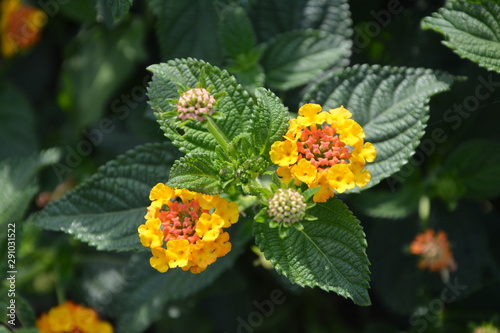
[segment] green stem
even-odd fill
[[[419,206],[419,215],[420,223],[425,230],[428,226],[429,219],[430,213],[430,205],[431,205],[429,196],[424,195],[420,197]]]
[[[215,123],[211,118],[207,118],[207,128],[208,130],[216,140],[227,155],[229,155],[228,152],[229,141],[222,131],[221,131]]]

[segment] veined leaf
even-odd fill
[[[111,250],[124,251],[138,249],[142,249],[137,232],[137,227],[144,222],[145,209],[150,203],[148,198],[151,188],[159,182],[166,182],[170,166],[179,155],[177,150],[169,142],[160,144],[150,144],[138,147],[99,168],[98,172],[81,185],[69,192],[60,199],[49,204],[35,217],[35,224],[40,228],[65,232],[73,235],[77,238],[94,246],[101,250]]]
[[[190,153],[176,161],[171,170],[168,185],[172,187],[185,188],[198,192],[208,194],[218,194],[222,192],[222,188],[220,185],[219,170],[216,169],[213,163],[213,159],[210,155],[199,153]]]
[[[250,21],[244,9],[239,6],[228,6],[223,12],[221,24],[219,28],[223,46],[227,54],[235,59],[241,54],[248,54],[256,47],[256,38]]]
[[[432,29],[444,35],[446,40],[442,42],[461,57],[466,58],[489,70],[492,70],[500,73],[500,5],[486,1],[479,4],[475,4],[462,0],[453,0],[447,2],[445,6],[430,16],[423,19],[422,24],[422,29]]]
[[[260,249],[278,272],[284,275],[292,282],[301,286],[318,287],[327,291],[333,291],[346,298],[351,298],[357,305],[369,305],[370,301],[367,289],[369,285],[369,263],[366,253],[366,242],[364,233],[358,221],[340,200],[333,198],[323,204],[318,204],[307,212],[319,219],[312,221],[302,221],[304,229],[300,231],[292,227],[284,239],[280,238],[278,228],[271,228],[265,223],[254,223],[254,231],[257,243]]]
[[[272,1],[264,0],[257,0],[253,6],[251,15],[255,18],[255,29],[261,41],[267,41],[282,33],[295,30],[314,29],[324,31],[343,38],[345,42],[352,43],[350,39],[353,33],[348,0],[311,0],[307,1],[297,0],[276,0]]]
[[[267,89],[261,88],[257,88],[255,91],[257,102],[253,115],[252,128],[251,133],[253,133],[255,142],[259,150],[260,154],[265,156],[265,158],[269,160],[269,151],[272,144],[276,141],[281,141],[287,129],[289,116],[288,110],[277,96]]]
[[[125,14],[127,14],[133,2],[133,0],[107,0],[107,4],[111,9],[114,20],[117,21],[121,19]]]
[[[268,42],[261,58],[261,63],[264,69],[266,76],[266,85],[273,89],[280,90],[287,90],[307,83],[314,78],[336,64],[340,67],[342,67],[348,64],[347,60],[350,54],[350,44],[345,42],[344,38],[330,34],[317,30],[304,30],[302,31],[294,31],[282,34]]]
[[[362,65],[349,68],[340,73],[329,75],[308,90],[302,103],[317,103],[322,105],[324,110],[335,108],[343,105],[353,114],[353,118],[363,127],[366,135],[365,141],[373,143],[377,152],[377,156],[374,162],[366,165],[372,176],[371,181],[364,189],[373,186],[385,178],[395,173],[410,159],[423,136],[428,118],[430,97],[440,92],[447,91],[455,79],[452,75],[442,72],[419,68],[386,67]]]
[[[0,184],[2,184],[2,191],[0,191],[0,236],[4,235],[7,230],[6,223],[15,223],[22,219],[33,198],[39,189],[36,176],[40,168],[56,162],[60,157],[59,151],[52,149],[27,157],[18,157],[4,160],[0,164]]]
[[[171,120],[170,116],[163,116],[162,113],[175,110],[175,106],[166,99],[176,99],[180,97],[178,92],[177,83],[193,89],[200,80],[200,74],[203,68],[205,73],[204,78],[208,87],[213,87],[212,94],[225,92],[225,96],[221,97],[217,102],[217,111],[224,115],[224,119],[214,119],[215,123],[230,141],[242,133],[248,132],[252,108],[252,101],[248,93],[237,83],[236,79],[225,71],[203,61],[190,59],[178,59],[148,67],[154,75],[148,90],[149,102],[152,108],[157,111],[157,118],[163,131],[182,152],[196,152],[209,153],[214,152],[217,142],[201,124],[193,121],[189,122],[181,129],[177,129],[175,124]]]

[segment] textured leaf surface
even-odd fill
[[[234,264],[235,260],[243,251],[247,242],[252,235],[248,229],[249,221],[239,221],[240,225],[236,225],[229,229],[231,236],[232,249],[226,256],[219,258],[204,271],[198,274],[193,274],[176,268],[162,274],[153,269],[149,264],[149,254],[139,254],[132,259],[126,271],[132,271],[128,278],[127,292],[119,294],[118,298],[114,303],[117,319],[117,332],[130,333],[141,333],[153,322],[165,315],[165,304],[172,301],[190,296],[211,284],[225,271]]]
[[[377,151],[377,156],[374,162],[367,165],[372,175],[372,179],[365,189],[370,187],[396,172],[406,163],[413,154],[420,141],[425,129],[429,110],[428,104],[431,96],[449,89],[455,78],[447,73],[419,68],[386,67],[362,65],[349,68],[338,74],[330,75],[311,87],[305,95],[303,103],[319,103],[326,110],[344,105],[353,115],[353,119],[363,126],[366,136],[365,140],[374,144]]]
[[[465,187],[465,197],[477,200],[490,199],[500,195],[500,160],[500,143],[483,140],[478,140],[465,143],[456,148],[444,165],[445,172],[451,173],[454,179]],[[487,146],[488,153],[484,153]]]
[[[444,44],[449,47],[460,56],[471,60],[483,67],[500,73],[500,5],[485,1],[480,4],[475,4],[462,0],[449,1],[448,3],[437,12],[423,19],[422,24],[422,29],[432,29],[444,35],[445,39]]]
[[[149,2],[153,13],[157,16],[157,22],[156,31],[163,60],[169,60],[175,58],[193,57],[203,59],[213,64],[220,64],[222,57],[222,50],[219,36],[216,32],[222,16],[218,6],[224,7],[228,1],[223,0],[217,1],[195,0],[188,1],[166,0],[150,0]]]
[[[282,34],[268,42],[265,50],[262,55],[261,62],[266,75],[266,85],[273,89],[282,90],[290,89],[307,83],[327,69],[338,63],[345,65],[350,53],[350,44],[344,42],[344,38],[316,30],[305,30],[303,31],[294,31]]]
[[[0,160],[8,157],[17,156],[25,156],[35,152],[37,147],[36,137],[34,129],[34,121],[33,112],[25,97],[13,87],[1,84],[0,87],[0,105],[2,105],[0,112],[0,143]]]
[[[40,168],[56,162],[60,156],[59,152],[55,150],[47,150],[47,151],[28,157],[18,157],[5,160],[0,163],[0,184],[2,184],[2,191],[0,191],[0,235],[5,234],[7,230],[6,223],[15,223],[22,219],[33,198],[39,189],[36,176]]]
[[[144,145],[132,150],[101,167],[96,174],[84,183],[68,193],[58,200],[51,203],[35,217],[35,225],[45,229],[63,231],[102,250],[114,250],[123,251],[143,248],[140,243],[137,233],[137,227],[144,222],[145,209],[150,203],[148,198],[151,188],[156,184],[167,180],[169,169],[173,162],[178,156],[177,150],[169,143]]]
[[[343,38],[347,43],[351,43],[350,40],[353,32],[348,0],[311,0],[307,1],[299,0],[277,0],[273,1],[263,0],[256,0],[252,9],[256,30],[261,41],[266,41],[273,38],[279,34],[294,30],[315,29],[321,30]]]
[[[252,101],[247,92],[237,83],[236,79],[225,71],[220,69],[205,62],[187,58],[189,59],[178,59],[157,65],[153,65],[148,68],[154,74],[148,92],[150,106],[158,112],[157,118],[163,131],[182,152],[214,152],[217,142],[203,126],[193,121],[184,126],[181,130],[177,129],[169,117],[163,117],[161,113],[175,110],[175,106],[166,99],[178,99],[179,95],[176,83],[181,83],[184,87],[194,88],[200,79],[200,73],[203,67],[205,74],[205,80],[209,88],[213,86],[212,95],[223,91],[227,94],[217,102],[217,111],[223,114],[225,118],[214,120],[217,125],[226,136],[230,140],[239,135],[248,131],[250,123]]]
[[[107,4],[111,9],[113,16],[114,19],[117,20],[121,19],[125,14],[127,14],[133,2],[133,0],[107,0]]]
[[[281,140],[287,129],[289,116],[288,110],[277,96],[267,89],[262,88],[258,88],[255,92],[257,103],[253,114],[252,129],[251,131],[254,135],[256,145],[259,147],[260,154],[268,158],[271,145],[276,141]]]
[[[366,243],[365,236],[359,222],[339,199],[331,199],[326,203],[317,205],[307,212],[319,218],[317,220],[303,223],[304,229],[300,231],[291,227],[289,234],[284,239],[280,238],[277,227],[272,229],[265,223],[254,223],[254,231],[257,243],[261,250],[279,273],[283,274],[292,282],[301,286],[318,287],[328,291],[333,291],[342,296],[351,299],[358,305],[369,305],[370,301],[367,289],[369,285],[369,263],[366,253]]]
[[[219,171],[213,166],[211,156],[204,154],[189,154],[177,160],[171,170],[168,182],[169,186],[173,187],[186,188],[190,189],[190,190],[207,194],[218,194],[222,192],[219,179]]]
[[[220,27],[220,33],[223,46],[227,54],[234,58],[241,54],[247,54],[252,51],[256,44],[256,40],[251,23],[245,11],[242,7],[237,6],[233,7],[229,7],[224,10]]]

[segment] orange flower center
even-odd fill
[[[319,129],[314,125],[303,129],[300,137],[297,141],[297,145],[299,156],[298,160],[304,158],[310,161],[317,169],[327,169],[334,165],[339,163],[344,164],[348,164],[351,156],[349,149],[340,139],[334,128],[328,125],[325,125]]]
[[[175,201],[170,204],[160,211],[160,219],[162,222],[164,238],[165,242],[178,239],[187,239],[190,243],[194,243],[201,238],[195,233],[196,226],[196,222],[203,213],[208,213],[209,211],[201,208],[197,200],[192,200],[186,203]]]

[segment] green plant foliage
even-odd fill
[[[291,228],[287,237],[283,239],[279,236],[278,228],[270,228],[268,224],[262,223],[254,223],[256,241],[260,249],[278,272],[284,275],[292,282],[301,286],[318,287],[328,291],[333,291],[342,296],[351,299],[358,305],[371,305],[367,290],[369,286],[369,263],[366,253],[366,243],[363,231],[358,220],[354,217],[345,204],[337,199],[331,199],[326,203],[317,205],[308,212],[319,219],[312,221],[303,221],[304,229],[299,231],[295,228]]]
[[[193,88],[202,81],[206,82],[207,88],[213,88],[210,94],[225,93],[217,102],[217,111],[222,114],[222,118],[213,120],[230,141],[242,133],[248,132],[250,125],[251,110],[252,101],[248,94],[227,71],[222,70],[203,61],[191,59],[181,59],[147,67],[154,74],[153,79],[148,90],[149,102],[151,106],[157,113],[158,122],[168,138],[183,152],[200,152],[207,153],[214,152],[217,142],[201,124],[193,121],[189,122],[181,129],[177,128],[170,115],[162,115],[167,112],[176,110],[175,104],[167,99],[179,99],[178,84],[188,88]]]
[[[460,56],[468,59],[489,70],[495,71],[500,73],[500,26],[498,19],[500,16],[500,7],[499,3],[493,3],[485,1],[480,4],[473,4],[463,0],[451,0],[437,12],[422,20],[422,29],[432,29],[446,36],[443,44],[450,48]]]
[[[252,52],[256,45],[256,39],[251,22],[243,8],[239,6],[229,6],[223,9],[222,18],[219,28],[221,36],[222,45],[227,54],[236,59],[238,56],[248,54]]]
[[[344,0],[314,0],[310,1],[292,0],[280,0],[274,1],[256,0],[252,8],[252,15],[255,19],[255,29],[261,41],[267,41],[275,36],[289,31],[296,30],[315,29],[341,36],[348,45],[352,44],[351,38],[353,32],[348,1]]]
[[[164,0],[151,0],[149,3],[153,12],[158,16],[158,20],[156,30],[163,60],[187,57],[201,58],[211,63],[216,65],[221,62],[222,54],[221,46],[217,32],[221,17],[219,6],[225,7],[229,1],[214,1],[216,2],[202,0],[188,1]],[[206,34],[205,31],[212,31],[212,34]]]
[[[492,143],[486,140],[476,140],[463,143],[456,148],[448,158],[443,166],[443,174],[447,175],[463,189],[463,193],[456,193],[469,199],[478,200],[484,200],[494,198],[500,195],[500,168],[498,168],[500,161],[500,143]],[[483,149],[488,146],[489,153],[485,154]],[[460,195],[454,198],[459,199]]]
[[[343,38],[317,30],[304,30],[284,33],[271,40],[267,43],[261,59],[261,63],[264,69],[266,76],[266,85],[273,89],[280,90],[287,90],[305,84],[337,63],[345,63],[345,59],[349,57],[349,45],[343,43]]]
[[[329,75],[310,88],[303,99],[303,103],[320,103],[325,111],[343,105],[353,114],[353,118],[363,127],[366,135],[365,141],[373,143],[377,151],[377,156],[374,162],[366,165],[372,176],[370,182],[364,189],[374,186],[383,179],[397,172],[409,159],[413,154],[423,135],[428,117],[430,97],[440,92],[448,90],[455,79],[452,75],[443,72],[417,68],[418,69],[361,65],[349,68],[340,73]]]
[[[222,192],[220,181],[219,171],[213,163],[206,163],[211,159],[211,155],[200,153],[193,153],[185,156],[176,161],[171,170],[168,185],[172,187],[187,188],[193,191],[209,194],[218,194]]]
[[[36,151],[37,145],[35,134],[33,130],[34,126],[34,121],[33,110],[24,96],[18,91],[12,87],[5,84],[0,84],[0,105],[3,105],[0,109],[0,142],[5,143],[9,142],[9,144],[4,144],[0,145],[0,160],[8,157],[26,155],[32,154]]]
[[[141,245],[136,232],[150,203],[148,196],[150,190],[156,183],[168,180],[168,171],[173,162],[178,156],[177,150],[169,143],[162,144],[148,144],[132,150],[101,167],[96,174],[83,184],[67,194],[59,200],[51,203],[35,217],[35,224],[39,227],[51,230],[63,231],[102,250],[110,250],[125,251],[139,249],[144,249]]]
[[[68,111],[77,129],[81,129],[94,124],[102,117],[108,106],[109,100],[127,77],[131,74],[136,62],[143,58],[142,45],[145,35],[144,24],[139,20],[134,20],[120,26],[107,35],[103,27],[97,27],[82,34],[79,44],[75,51],[63,64],[63,72],[61,78],[61,90],[58,97],[59,104],[64,109]]]
[[[0,239],[4,237],[7,231],[7,223],[14,223],[19,221],[24,217],[33,197],[39,190],[38,182],[36,176],[42,167],[55,163],[59,159],[60,155],[59,151],[55,150],[48,150],[28,157],[20,157],[3,160],[0,164],[0,182],[2,185],[2,191],[0,191]]]
[[[286,132],[288,125],[287,123],[289,116],[287,108],[283,106],[279,98],[269,90],[262,88],[260,88],[255,90],[256,101],[256,105],[253,113],[252,126],[251,132],[254,138],[255,144],[259,151],[259,155],[264,155],[265,158],[269,160],[269,155],[268,153],[272,144],[276,141],[281,141],[282,137]]]
[[[114,20],[119,20],[126,14],[127,14],[133,2],[133,0],[107,0],[107,4],[111,9],[113,16]]]

